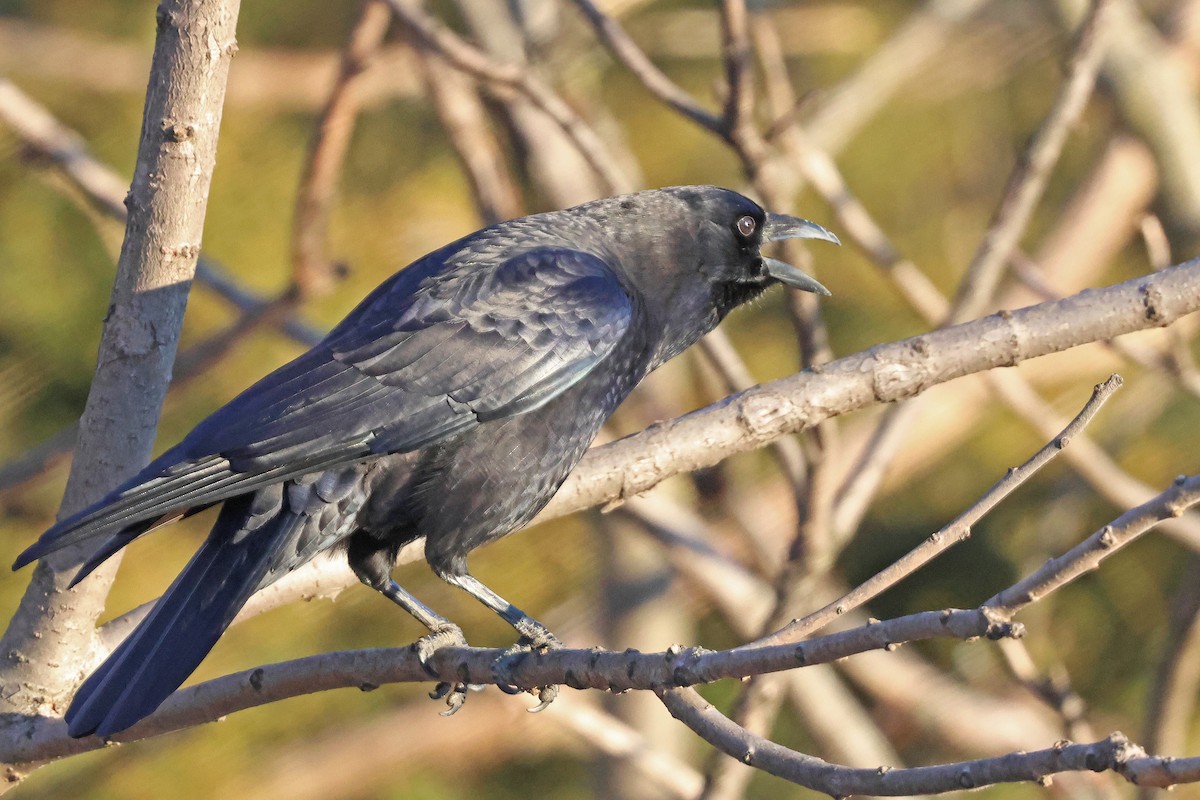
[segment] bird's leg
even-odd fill
[[[427,628],[431,632],[413,643],[413,648],[421,664],[432,677],[438,677],[428,666],[428,660],[439,648],[451,646],[467,647],[467,643],[460,627],[437,613],[399,585],[390,575],[386,565],[377,557],[356,558],[353,550],[348,560],[352,569],[360,580],[405,610]],[[461,682],[439,682],[430,696],[433,700],[445,698],[447,710],[441,713],[447,717],[456,712],[464,703],[468,686]]]
[[[493,664],[492,669],[499,688],[507,693],[513,694],[522,691],[514,686],[511,677],[512,671],[523,657],[534,651],[544,651],[561,648],[563,644],[546,626],[506,600],[463,569],[459,571],[438,573],[444,580],[463,589],[496,613],[513,627],[521,636],[518,643]],[[539,705],[529,710],[535,713],[544,709],[554,700],[558,693],[558,686],[552,685],[529,690],[540,700]]]
[[[438,648],[449,646],[467,647],[467,643],[460,627],[454,623],[438,614],[401,587],[397,582],[389,578],[383,586],[374,588],[405,610],[430,630],[429,634],[418,639],[413,646],[421,662],[428,671],[427,661]]]

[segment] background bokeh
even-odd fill
[[[453,719],[440,719],[421,686],[388,686],[372,692],[332,691],[243,712],[221,723],[60,761],[33,774],[19,790],[27,797],[343,797],[466,798],[660,796],[597,746],[581,722],[524,714],[522,700],[481,694]],[[849,185],[896,244],[945,294],[952,295],[1025,144],[1051,104],[1073,41],[1055,2],[1005,0],[951,24],[885,103],[831,149]],[[87,206],[0,124],[0,463],[13,462],[75,421],[86,399],[122,229]],[[292,212],[310,138],[359,5],[295,0],[244,3],[205,229],[204,250],[245,287],[266,296],[282,291],[291,277]],[[347,268],[345,278],[297,309],[313,327],[327,328],[393,270],[481,224],[470,189],[402,37],[394,29],[368,81],[329,230],[329,254]],[[569,644],[661,649],[677,641],[719,648],[739,641],[704,592],[672,572],[661,552],[628,517],[592,513],[537,526],[473,556],[475,574],[559,631]],[[1095,573],[1021,616],[1038,670],[1068,678],[1098,736],[1118,729],[1138,738],[1175,608],[1197,575],[1195,552],[1172,538],[1150,535]],[[0,0],[0,72],[79,134],[95,157],[126,177],[132,174],[155,26],[153,3],[132,0]],[[975,376],[937,389],[911,425],[878,496],[832,570],[846,584],[864,579],[940,527],[1046,440]],[[651,99],[638,81],[610,59],[570,4],[528,3],[541,32],[530,60],[638,171],[643,187],[706,182],[746,189],[740,164],[727,146]],[[1069,467],[1058,462],[1012,496],[960,546],[870,606],[875,617],[978,603],[1120,513]],[[1128,161],[1150,184],[1111,244],[1088,250],[1112,228],[1093,234],[1067,211],[1095,201],[1097,171],[1116,139],[1136,128],[1105,82],[1074,131],[1022,245],[1064,294],[1145,273],[1153,262],[1137,228],[1146,212],[1162,211],[1177,261],[1194,255],[1193,239],[1154,198],[1154,160]],[[1097,345],[1017,367],[1059,413],[1073,415],[1097,382],[1118,368],[1128,383],[1088,432],[1126,471],[1155,489],[1196,468],[1197,398],[1166,370],[1146,369]],[[917,680],[928,673],[892,673],[885,657],[865,669],[829,671],[909,765],[1001,753],[1017,744],[962,742],[930,720],[951,686],[982,702],[1033,708],[1055,726],[1056,716],[1014,680],[991,644],[940,642],[910,649],[937,680],[912,690],[920,702],[889,695],[888,682]],[[783,46],[803,122],[917,17],[947,3],[835,1],[764,5]],[[366,588],[279,609],[230,629],[192,682],[267,662],[336,649],[404,644],[421,634],[414,623]],[[698,516],[720,548],[756,568],[743,528],[790,538],[797,511],[769,455],[754,452],[654,490]],[[820,305],[835,356],[928,330],[859,247],[848,246],[813,248],[813,270],[834,294]],[[670,77],[713,105],[721,74],[716,13],[706,2],[603,3]],[[262,327],[167,399],[160,431],[161,450],[236,392],[303,349],[271,327]],[[182,566],[212,519],[200,516],[133,545],[108,603],[111,616],[157,595]],[[758,381],[798,370],[796,337],[783,292],[775,292],[724,325]],[[721,396],[706,365],[690,354],[655,377],[614,419],[615,435],[711,402]],[[0,487],[0,563],[10,560],[52,520],[67,472],[62,460],[33,478]],[[463,626],[475,645],[506,645],[511,632],[471,600],[412,563],[396,573],[403,585]],[[703,769],[706,748],[649,700],[626,695],[607,703],[663,747]],[[1197,2],[1144,2],[1141,12],[1188,81],[1199,63],[1188,26]],[[525,212],[554,208],[557,196],[529,170],[525,146],[493,102],[493,129],[512,169]],[[236,322],[237,310],[199,284],[189,303],[182,350]],[[772,735],[779,742],[833,759],[803,713],[785,707]],[[843,473],[881,412],[874,408],[837,422]],[[838,231],[836,214],[808,188],[795,196],[794,210]],[[809,797],[806,791],[761,774],[749,784],[749,798]],[[14,609],[28,578],[21,572],[0,580],[2,608]],[[986,798],[1039,798],[1054,790],[1025,785],[984,790]],[[462,7],[441,1],[430,8],[457,31],[470,31]],[[1009,276],[1000,303],[1012,307],[1039,299]],[[738,687],[721,683],[704,691],[713,702],[728,703]],[[662,624],[617,624],[609,617],[640,613]],[[1049,746],[1038,731],[1024,747]],[[1101,777],[1088,791],[1112,791]]]

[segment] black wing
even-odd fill
[[[136,527],[138,534],[163,521],[279,481],[381,455],[414,450],[487,421],[533,410],[572,386],[610,353],[628,329],[633,312],[631,298],[610,267],[595,255],[562,248],[539,248],[494,265],[458,265],[427,276],[416,286],[404,274],[427,265],[416,263],[376,291],[315,348],[272,373],[199,424],[179,445],[169,450],[101,502],[55,525],[17,559],[16,568],[77,541]]]

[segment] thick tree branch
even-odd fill
[[[711,465],[732,454],[749,450],[827,418],[880,402],[891,402],[915,396],[933,386],[966,375],[1148,328],[1163,326],[1200,308],[1200,260],[1101,289],[1088,290],[1061,301],[1040,304],[883,345],[835,361],[816,369],[755,387],[709,407],[591,451],[539,519],[545,519],[640,494],[675,474]]]
[[[128,220],[109,312],[102,337],[96,374],[80,426],[81,435],[61,511],[67,514],[95,500],[148,459],[171,372],[187,296],[199,252],[207,199],[215,158],[225,86],[235,41],[238,0],[166,0],[158,7],[158,31],[133,183],[126,201]],[[91,663],[96,644],[94,623],[102,609],[117,563],[100,568],[87,584],[65,591],[81,553],[75,547],[39,562],[24,597],[3,638],[4,706],[15,714],[50,713],[61,707],[79,681],[81,665]]]

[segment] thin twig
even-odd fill
[[[18,135],[26,148],[37,154],[40,160],[55,167],[81,197],[108,218],[124,224],[127,218],[125,202],[126,184],[111,168],[96,159],[78,134],[64,125],[45,109],[22,92],[9,80],[0,77],[0,120]],[[196,270],[195,279],[213,290],[243,313],[259,312],[271,301],[251,292],[233,280],[225,270],[206,256],[201,255]],[[294,316],[288,316],[281,329],[287,335],[303,344],[312,344],[320,338],[320,334]]]
[[[970,537],[973,526],[1004,499],[1057,456],[1091,421],[1102,406],[1122,384],[1120,376],[1114,375],[1094,388],[1092,395],[1078,415],[1055,437],[1020,466],[1012,468],[978,500],[948,524],[908,553],[842,597],[770,635],[744,646],[750,648],[799,641],[828,624],[851,609],[857,608],[910,575],[950,548]]]
[[[327,251],[328,228],[337,187],[361,102],[358,86],[382,44],[391,20],[391,12],[381,0],[362,0],[359,16],[343,49],[338,75],[317,121],[302,175],[294,209],[291,241],[292,287],[298,297],[311,297],[326,293],[333,285],[339,271],[330,261]]]
[[[1196,706],[1197,689],[1200,685],[1200,555],[1191,554],[1171,601],[1170,614],[1163,650],[1149,694],[1144,735],[1147,748],[1153,752],[1170,752],[1184,749]],[[1148,792],[1144,790],[1141,797],[1148,800]]]
[[[1049,560],[1033,574],[990,598],[981,608],[998,615],[1000,619],[1008,619],[1030,604],[1081,576],[1095,569],[1105,560],[1164,520],[1177,517],[1200,500],[1200,476],[1179,476],[1171,488],[1147,502],[1127,511],[1115,520],[1063,555]]]
[[[728,129],[724,120],[701,106],[692,96],[676,84],[657,67],[633,41],[616,20],[605,14],[590,0],[573,0],[574,5],[581,11],[593,28],[598,38],[629,71],[635,75],[652,94],[677,112],[723,138],[727,137]]]
[[[964,276],[945,323],[950,324],[977,316],[992,297],[1004,269],[1046,186],[1052,169],[1058,160],[1068,135],[1080,117],[1092,92],[1106,49],[1114,0],[1095,0],[1078,33],[1078,43],[1068,65],[1068,76],[1060,88],[1051,109],[1031,139],[1011,175],[999,206]]]
[[[727,719],[692,688],[659,691],[664,703],[673,715],[715,747],[746,764],[789,781],[835,797],[858,795],[885,796],[910,796],[972,789],[1004,782],[1034,781],[1062,771],[1093,771],[1114,770],[1140,783],[1146,767],[1157,767],[1160,760],[1147,758],[1143,750],[1118,733],[1093,744],[1072,744],[1065,742],[1045,750],[1010,754],[1001,757],[933,766],[895,769],[885,766],[870,769],[843,767],[789,749],[764,738],[750,734]],[[1171,764],[1172,774],[1156,777],[1160,786],[1200,780],[1200,759],[1182,759],[1187,765]]]
[[[620,169],[616,166],[596,132],[546,84],[528,70],[514,64],[499,62],[461,38],[448,28],[422,10],[414,0],[386,0],[399,22],[424,45],[436,51],[452,65],[485,83],[519,92],[558,124],[613,194],[632,191]]]
[[[439,55],[423,46],[417,49],[427,92],[470,187],[475,206],[484,224],[489,225],[519,216],[521,212],[521,198],[505,163],[494,133],[489,129],[484,108],[471,79],[451,69]]]

